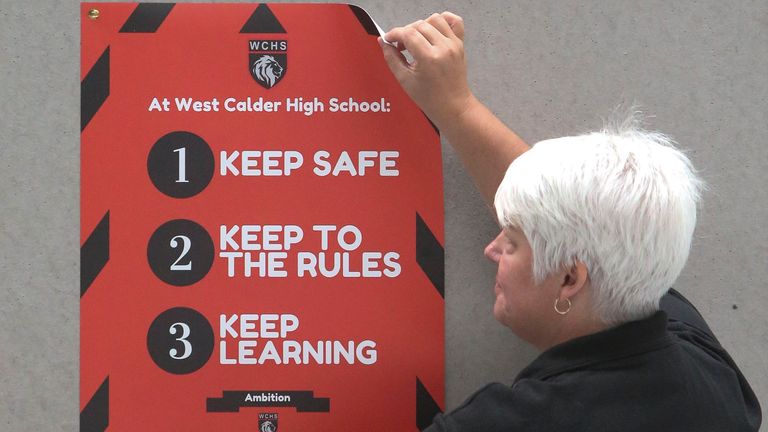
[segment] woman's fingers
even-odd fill
[[[455,37],[454,31],[452,30],[450,25],[447,21],[442,15],[438,14],[433,14],[425,21],[430,24],[446,38],[450,39]]]
[[[411,25],[404,27],[398,27],[391,30],[385,35],[385,39],[393,43],[397,43],[400,50],[407,50],[417,59],[426,55],[431,48],[431,44],[420,31]]]
[[[440,15],[444,18],[451,28],[453,32],[459,39],[463,40],[464,36],[464,24],[463,19],[459,16],[453,13],[445,11]]]
[[[456,14],[434,14],[425,20],[417,21],[406,26],[393,29],[384,36],[388,41],[397,43],[397,49],[382,43],[382,48],[385,59],[391,70],[406,92],[427,115],[431,119],[437,123],[447,124],[466,108],[467,101],[471,95],[466,78],[466,67],[463,44],[461,40],[464,34],[463,21]],[[406,49],[413,61],[409,64],[401,52]]]
[[[435,46],[443,44],[447,41],[447,37],[432,24],[428,21],[424,21],[414,27],[425,37],[425,39],[429,41],[432,46]]]

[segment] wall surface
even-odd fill
[[[698,307],[741,368],[764,405],[768,398],[768,290],[761,286],[768,278],[768,151],[765,147],[768,129],[768,4],[764,0],[716,1],[547,0],[510,2],[494,1],[377,1],[359,0],[383,28],[406,24],[436,11],[451,10],[465,17],[467,55],[472,89],[496,114],[529,142],[596,129],[616,104],[637,101],[651,116],[649,126],[676,137],[709,184],[688,265],[676,285]],[[74,431],[78,425],[79,180],[79,6],[77,2],[0,0],[0,291],[0,431]],[[446,356],[447,408],[453,408],[475,389],[490,381],[509,382],[537,353],[492,318],[494,267],[482,257],[482,249],[498,230],[451,148],[444,142],[446,234]]]

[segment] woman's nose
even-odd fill
[[[484,255],[490,260],[495,263],[498,263],[499,259],[500,253],[498,246],[498,235],[494,240],[489,243],[484,250]]]

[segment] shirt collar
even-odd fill
[[[516,377],[515,382],[525,378],[543,379],[573,369],[582,368],[587,365],[604,361],[617,359],[655,350],[669,345],[673,342],[666,332],[667,316],[664,311],[658,311],[647,318],[635,321],[628,322],[615,327],[592,334],[576,338],[557,345],[543,352]]]

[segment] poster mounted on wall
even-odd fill
[[[80,409],[81,431],[405,431],[422,429],[444,405],[444,300],[442,174],[439,134],[398,85],[381,56],[375,24],[360,7],[335,4],[258,4],[82,3],[81,10],[81,304]]]

